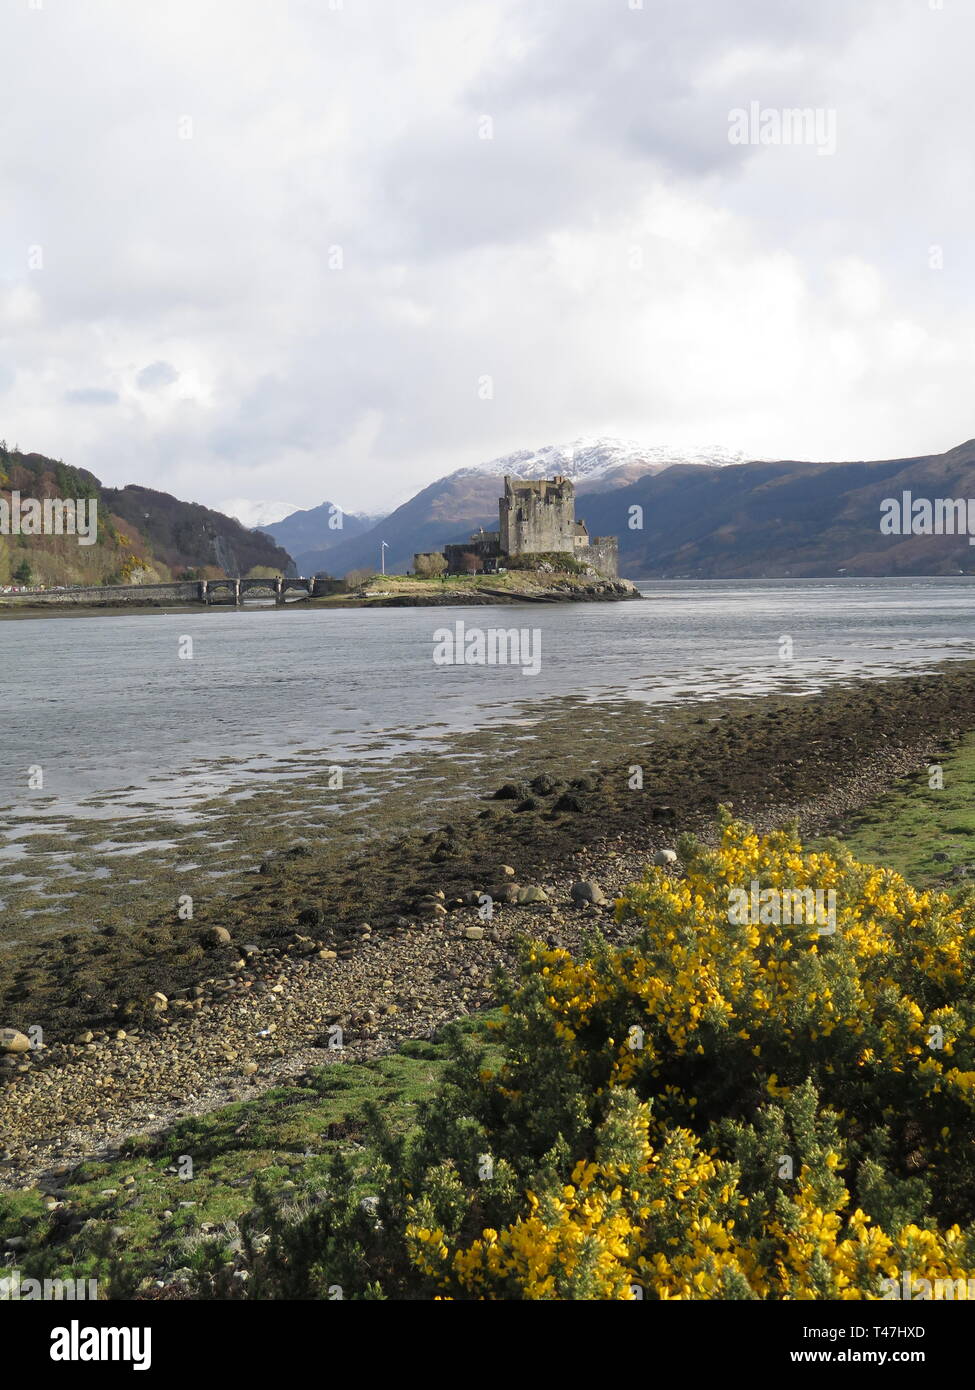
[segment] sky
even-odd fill
[[[900,457],[948,449],[972,436],[973,331],[973,0],[416,0],[0,0],[0,437],[91,471],[110,486],[136,481],[255,520],[328,499],[354,511],[383,512],[443,474],[513,451],[602,434],[679,448],[713,443],[757,457],[839,459]],[[789,141],[789,110],[811,112]]]

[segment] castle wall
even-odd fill
[[[591,565],[600,575],[609,578],[619,578],[619,564],[618,555],[619,545],[617,537],[595,537],[589,545],[578,548],[574,554],[580,563]]]
[[[497,533],[483,533],[473,536],[469,542],[445,545],[443,553],[446,559],[449,573],[461,573],[466,572],[464,557],[473,554],[481,563],[482,568],[489,569],[495,567],[499,554],[499,543]]]

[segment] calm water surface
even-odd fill
[[[657,703],[819,688],[830,681],[916,669],[975,655],[975,578],[856,581],[659,582],[642,584],[646,602],[498,608],[193,612],[0,622],[0,685],[4,714],[0,754],[0,808],[22,811],[28,766],[41,765],[48,806],[65,812],[96,794],[121,804],[149,790],[156,803],[213,794],[323,750],[337,762],[390,759],[407,748],[434,748],[444,737],[538,711],[563,695]],[[470,627],[530,626],[541,633],[541,671],[533,677],[512,666],[436,666],[432,660],[435,630],[460,620]],[[180,638],[193,637],[193,659],[179,659]],[[782,637],[793,640],[793,660],[780,658]]]

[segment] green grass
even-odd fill
[[[337,1063],[311,1071],[299,1085],[272,1089],[253,1101],[234,1103],[204,1116],[188,1119],[159,1135],[132,1137],[116,1160],[84,1163],[59,1180],[60,1209],[48,1212],[46,1194],[36,1189],[0,1194],[0,1240],[22,1236],[27,1244],[13,1256],[22,1278],[98,1279],[100,1296],[125,1296],[141,1285],[196,1267],[208,1240],[231,1244],[235,1223],[253,1204],[253,1182],[259,1176],[282,1203],[295,1202],[322,1185],[329,1157],[341,1148],[356,1170],[367,1176],[372,1156],[365,1137],[364,1107],[370,1102],[379,1106],[394,1131],[408,1133],[414,1128],[418,1103],[432,1095],[450,1056],[445,1043],[413,1041],[381,1059],[361,1064]],[[462,1026],[490,1047],[485,1014],[465,1021]],[[181,1176],[186,1157],[192,1160],[192,1176]]]
[[[859,860],[892,867],[920,889],[945,877],[960,865],[975,864],[975,736],[968,736],[951,755],[941,758],[943,788],[930,788],[928,772],[901,781],[864,812],[852,818],[840,837]]]

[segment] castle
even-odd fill
[[[504,494],[499,500],[499,531],[477,531],[466,543],[446,545],[443,552],[448,573],[494,572],[505,567],[505,561],[513,557],[564,553],[604,577],[618,578],[618,541],[616,537],[590,537],[584,521],[575,519],[575,495],[572,481],[558,474],[555,478],[529,481],[504,476]],[[429,553],[414,556],[414,568],[420,573],[424,561],[434,558]]]

